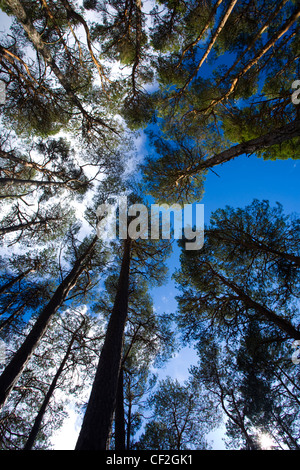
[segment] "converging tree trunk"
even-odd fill
[[[59,218],[46,218],[39,220],[35,220],[28,222],[3,228],[0,228],[0,235],[5,235],[9,233],[30,229],[30,228],[38,226],[40,227],[45,226],[53,221],[54,221],[58,222]]]
[[[209,263],[205,263],[218,279],[219,278],[223,283],[223,284],[232,289],[239,297],[244,303],[244,304],[250,308],[253,308],[256,312],[264,317],[270,322],[274,324],[287,334],[291,338],[298,340],[300,339],[300,331],[295,328],[289,321],[282,317],[278,315],[274,312],[268,308],[252,299],[247,293],[234,283],[226,278],[222,275],[214,270]]]
[[[69,357],[72,350],[73,345],[76,339],[78,333],[82,327],[84,320],[73,334],[65,354],[57,371],[46,394],[42,404],[36,417],[28,438],[24,447],[24,450],[31,450],[34,444],[46,411],[46,410],[56,388],[58,380],[61,376]]]
[[[115,300],[108,326],[95,377],[91,393],[76,446],[75,450],[107,450],[109,439],[116,403],[117,391],[122,357],[124,333],[128,312],[129,279],[131,252],[131,239],[124,240],[124,248],[121,268]]]
[[[0,406],[4,405],[10,393],[15,385],[37,346],[38,346],[46,331],[51,320],[57,311],[62,305],[71,289],[73,288],[84,269],[91,255],[98,238],[96,235],[93,240],[85,251],[74,264],[74,267],[64,280],[59,285],[49,303],[45,306],[31,330],[27,336],[24,342],[15,354],[0,376]]]
[[[222,164],[244,154],[252,154],[258,151],[271,146],[280,144],[296,137],[300,137],[300,120],[294,120],[294,121],[281,127],[282,128],[275,129],[264,135],[231,147],[220,153],[201,162],[193,168],[190,172],[186,172],[183,177],[187,177],[217,165]]]
[[[115,412],[115,450],[126,450],[126,445],[125,440],[126,442],[125,422],[124,401],[124,386],[123,379],[124,381],[123,367],[121,367],[119,375],[118,387],[117,392]]]
[[[13,322],[23,311],[27,303],[26,301],[22,303],[20,307],[19,307],[7,318],[3,321],[0,324],[0,331],[1,331]]]
[[[237,0],[232,0],[229,5],[220,22],[209,43],[205,52],[197,66],[182,89],[183,92],[192,81],[193,79],[197,74],[207,58],[211,51],[218,37],[222,31],[225,25],[231,14],[231,13],[237,2]]]
[[[9,289],[15,284],[19,282],[27,276],[30,272],[34,272],[35,270],[35,268],[30,267],[28,269],[12,279],[12,280],[5,284],[0,287],[0,295]],[[0,232],[1,234],[1,229]]]
[[[300,256],[273,248],[269,245],[255,238],[238,227],[234,226],[233,230],[241,232],[239,237],[234,237],[231,232],[226,233],[225,230],[214,229],[210,229],[205,232],[211,234],[221,241],[227,241],[235,245],[240,245],[246,248],[246,249],[255,250],[269,254],[273,254],[279,258],[282,258],[293,263],[300,268]]]

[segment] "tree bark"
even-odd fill
[[[40,428],[42,421],[49,403],[52,397],[57,385],[57,383],[63,371],[71,352],[74,343],[76,339],[76,337],[84,322],[84,320],[73,334],[65,354],[57,371],[46,394],[42,404],[36,417],[28,438],[24,447],[24,450],[31,450],[33,446]]]
[[[232,289],[239,297],[243,301],[245,305],[253,309],[264,317],[270,322],[276,325],[290,337],[296,340],[300,338],[300,331],[295,328],[290,322],[285,319],[281,317],[271,310],[255,301],[238,286],[214,270],[209,263],[205,263],[210,269],[214,274],[217,277],[223,282],[223,284]]]
[[[185,55],[191,48],[196,46],[200,41],[203,37],[206,32],[209,28],[213,19],[216,14],[218,8],[221,4],[223,0],[217,0],[217,1],[212,9],[206,24],[202,29],[197,38],[185,47],[181,54],[181,56],[176,66],[176,69],[181,65]]]
[[[86,110],[73,90],[67,77],[62,73],[53,56],[50,50],[44,42],[41,35],[34,26],[31,20],[23,7],[22,3],[18,0],[6,0],[6,2],[19,22],[27,33],[28,37],[36,49],[41,55],[49,66],[73,103],[80,111],[87,121],[93,121],[107,128],[116,134],[116,131],[105,123],[101,118],[93,118]]]
[[[43,226],[53,221],[58,221],[58,218],[47,218],[41,220],[33,221],[22,224],[15,225],[3,228],[0,228],[0,235],[4,235],[10,233],[22,230],[29,229],[30,227],[39,226]]]
[[[210,41],[209,45],[208,45],[206,50],[200,61],[188,80],[180,91],[183,92],[191,82],[193,79],[197,74],[210,53],[218,37],[223,29],[231,14],[237,2],[237,0],[231,0],[231,1],[226,11],[219,24]]]
[[[32,268],[30,268],[28,269],[17,276],[7,283],[1,286],[0,289],[0,295],[10,288],[16,283],[20,281],[29,274],[29,273],[34,271],[36,269]],[[0,235],[1,233],[1,228],[0,230]]]
[[[278,129],[273,130],[265,135],[261,136],[231,147],[220,153],[198,164],[183,176],[188,177],[215,166],[229,161],[243,154],[251,154],[257,152],[257,151],[271,146],[280,144],[286,141],[300,136],[300,120],[294,120],[294,121]]]
[[[130,395],[129,399],[128,410],[127,421],[126,440],[126,450],[130,450],[131,436],[131,431],[132,413],[132,399]]]
[[[126,450],[125,438],[126,440],[125,433],[125,423],[124,400],[124,394],[123,373],[123,369],[121,366],[119,377],[117,393],[116,401],[115,416],[115,450]]]
[[[123,347],[124,333],[128,312],[129,277],[131,252],[131,240],[127,238],[124,242],[124,247],[123,256],[117,291],[114,304],[109,322],[92,389],[75,450],[106,450],[108,446],[109,437],[112,426],[113,415],[115,410],[119,376],[121,365]]]
[[[272,248],[264,243],[259,241],[254,238],[248,233],[241,230],[237,227],[234,227],[234,230],[239,230],[242,235],[248,236],[249,241],[245,239],[241,238],[233,238],[232,236],[226,237],[226,231],[217,229],[210,229],[206,231],[211,234],[216,236],[219,240],[243,246],[252,250],[259,250],[257,251],[273,254],[279,257],[279,258],[283,258],[293,263],[300,268],[300,256],[294,255],[294,254],[281,251]]]
[[[74,263],[74,267],[71,271],[58,287],[50,301],[44,308],[38,318],[25,340],[2,373],[0,377],[0,406],[4,405],[10,393],[14,387],[37,346],[38,346],[46,331],[51,320],[63,303],[71,289],[73,288],[84,269],[98,239],[96,235],[93,240],[85,251],[78,260]]]

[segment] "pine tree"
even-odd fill
[[[270,331],[269,335],[281,334],[284,339],[292,338],[299,339],[299,330],[297,326],[297,310],[296,305],[299,293],[294,284],[299,273],[297,266],[289,260],[289,270],[286,258],[282,259],[280,254],[275,251],[276,242],[282,246],[285,235],[292,230],[285,243],[292,246],[285,251],[297,250],[298,224],[282,214],[282,208],[270,208],[267,201],[260,202],[254,201],[248,208],[234,210],[230,208],[218,211],[211,216],[212,226],[208,228],[205,246],[200,252],[183,251],[181,257],[181,270],[174,275],[183,294],[178,297],[179,305],[179,322],[188,331],[192,332],[194,322],[209,321],[218,322],[230,335],[230,330],[236,331],[243,325],[256,319],[262,322],[262,328]],[[218,237],[219,231],[213,229],[232,223],[231,230]],[[277,267],[273,266],[274,254],[279,257]],[[253,237],[257,244],[246,244]],[[259,243],[260,238],[265,243],[260,247]],[[240,238],[240,242],[236,243],[235,235]]]
[[[0,376],[1,398],[1,406],[5,403],[9,394],[15,385],[20,375],[46,331],[50,321],[66,299],[70,291],[76,283],[78,278],[86,268],[88,262],[98,240],[95,236],[94,239],[83,249],[81,254],[74,264],[73,268],[58,286],[54,294],[48,303],[43,309],[40,314],[30,332],[22,345],[15,354]]]
[[[209,411],[204,409],[198,388],[193,388],[191,383],[180,384],[176,379],[174,381],[169,377],[160,382],[157,389],[149,399],[151,405],[153,409],[155,418],[149,421],[146,425],[145,432],[141,437],[137,445],[140,449],[176,450],[195,449],[202,450],[207,449],[207,444],[204,437],[210,422]]]

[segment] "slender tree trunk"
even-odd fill
[[[300,257],[289,253],[283,252],[273,249],[268,246],[263,244],[264,243],[255,243],[255,242],[247,244],[247,242],[241,242],[241,245],[248,246],[253,249],[254,248],[255,248],[263,252],[264,252],[276,255],[281,258],[283,258],[293,263],[297,266],[300,267]]]
[[[58,369],[46,394],[42,404],[36,417],[28,438],[24,447],[24,450],[31,450],[36,439],[38,433],[45,413],[51,398],[56,388],[59,379],[63,371],[71,352],[74,343],[76,339],[76,337],[84,322],[81,323],[81,324],[73,334],[65,354]]]
[[[12,323],[15,318],[23,311],[26,305],[26,303],[25,301],[22,305],[0,324],[0,331],[1,331],[11,323]]]
[[[246,449],[249,450],[257,450],[257,445],[256,447],[255,443],[249,434],[246,428],[245,423],[245,418],[244,413],[240,411],[235,399],[234,393],[232,390],[231,394],[232,400],[236,413],[237,418],[236,420],[233,416],[233,420],[239,427],[243,436],[244,436],[246,443]]]
[[[223,283],[223,284],[232,289],[239,297],[244,303],[247,306],[254,309],[255,311],[264,317],[270,322],[276,325],[283,331],[291,338],[296,339],[300,339],[300,333],[290,322],[285,319],[281,317],[271,310],[255,301],[238,286],[214,270],[209,263],[205,263],[218,279],[219,278]]]
[[[227,417],[231,420],[240,428],[241,432],[244,437],[246,441],[247,450],[255,450],[255,445],[252,439],[249,435],[245,427],[244,422],[244,416],[242,416],[236,404],[234,397],[234,392],[231,393],[232,401],[235,409],[236,415],[229,411],[226,405],[226,392],[223,388],[218,375],[217,380],[220,391],[221,406]]]
[[[294,120],[294,121],[280,128],[274,130],[262,136],[231,147],[220,153],[196,165],[190,172],[186,172],[183,177],[188,177],[198,173],[199,172],[229,161],[243,154],[251,154],[268,147],[279,144],[300,136],[300,120]]]
[[[5,369],[0,377],[0,406],[3,406],[36,348],[39,344],[45,333],[51,320],[57,311],[62,305],[71,289],[73,288],[84,269],[89,258],[98,239],[97,235],[80,258],[74,263],[74,267],[68,275],[57,288],[49,303],[45,306],[24,342],[15,354]]]
[[[196,46],[198,43],[203,37],[206,32],[209,28],[213,19],[216,14],[218,8],[221,4],[223,0],[217,0],[217,1],[212,9],[206,24],[201,31],[195,40],[186,46],[182,52],[181,56],[176,66],[176,69],[181,65],[185,55],[191,48]]]
[[[132,68],[131,78],[132,80],[132,89],[133,95],[136,95],[138,91],[136,85],[136,74],[138,70],[140,62],[141,54],[141,50],[142,28],[142,13],[141,9],[142,7],[141,0],[135,0],[136,23],[135,42],[135,59]]]
[[[246,49],[237,58],[233,65],[232,65],[222,77],[220,81],[223,82],[226,80],[232,71],[236,66],[243,58],[247,52],[251,51],[251,50],[254,46],[255,43],[270,26],[280,11],[287,2],[289,0],[282,0],[276,7],[275,9],[270,15],[267,20],[267,21],[260,29],[249,44],[248,45]]]
[[[23,167],[32,168],[44,174],[48,177],[50,176],[53,177],[60,177],[61,175],[59,171],[56,172],[51,170],[45,166],[42,165],[32,161],[28,161],[22,158],[17,156],[11,152],[3,151],[5,150],[0,149],[0,156],[2,159],[6,159],[18,164],[25,166]],[[0,52],[1,50],[1,45],[0,47]]]
[[[81,429],[76,446],[75,450],[106,450],[108,446],[108,442],[116,403],[117,390],[122,357],[124,333],[128,311],[129,278],[131,251],[131,239],[124,240],[124,250],[117,291],[103,346],[92,389]]]
[[[101,83],[103,83],[103,79],[107,79],[104,74],[104,71],[102,66],[96,57],[93,51],[92,46],[92,42],[90,32],[88,25],[83,17],[74,10],[68,0],[62,0],[62,2],[67,12],[67,15],[77,21],[81,23],[85,31],[87,44],[89,51],[91,57],[98,71],[99,76],[101,81]]]
[[[44,42],[40,34],[36,29],[27,14],[22,4],[19,0],[6,0],[6,2],[9,6],[16,17],[26,32],[30,40],[33,44],[37,51],[41,54],[45,61],[51,68],[53,72],[65,90],[69,95],[76,106],[82,111],[84,111],[81,104],[79,100],[75,94],[72,90],[69,82],[64,75],[60,70],[52,56],[51,52]]]
[[[17,293],[13,293],[10,297],[10,300],[4,307],[1,311],[0,314],[1,317],[3,317],[12,305],[16,299],[18,295]]]
[[[283,36],[300,17],[300,8],[298,7],[288,20],[284,24],[255,56],[236,76],[233,80],[229,89],[223,96],[219,99],[214,100],[204,112],[212,108],[216,105],[227,99],[234,91],[239,81],[264,55],[273,47],[275,47],[276,42]]]
[[[71,189],[69,185],[67,184],[73,181],[78,181],[70,179],[65,182],[61,181],[49,181],[37,180],[25,179],[6,177],[2,177],[4,178],[0,178],[0,186],[4,186],[8,184],[19,185],[28,185],[26,184],[33,185],[38,187],[49,186],[58,186],[67,187],[65,188]]]
[[[126,450],[125,439],[126,439],[125,434],[125,421],[124,402],[124,398],[123,369],[121,366],[119,377],[117,393],[116,401],[115,416],[115,450]]]
[[[298,439],[296,440],[294,436],[292,434],[288,425],[285,425],[283,420],[282,420],[280,416],[274,416],[274,413],[273,414],[277,423],[277,425],[281,430],[281,434],[284,439],[285,443],[289,446],[289,450],[300,450],[300,447]]]
[[[0,228],[0,235],[3,235],[17,231],[28,229],[31,227],[38,226],[43,226],[52,221],[58,221],[58,218],[48,218],[40,220],[28,222],[21,224],[16,225],[3,228]]]
[[[234,230],[239,230],[242,235],[248,236],[248,241],[245,237],[238,238],[234,238],[230,234],[228,238],[225,231],[217,229],[210,229],[206,231],[214,236],[216,234],[217,239],[223,241],[231,243],[238,245],[243,246],[252,250],[254,249],[259,251],[276,255],[281,258],[283,258],[291,262],[300,267],[300,256],[294,255],[294,254],[281,251],[274,249],[273,248],[254,238],[248,233],[243,231],[236,227],[234,227]]]
[[[189,79],[183,87],[181,91],[184,91],[191,82],[193,79],[195,77],[210,53],[218,37],[223,29],[231,14],[237,2],[237,0],[231,0],[231,1],[228,7],[217,28],[213,35],[207,48],[205,52],[193,73],[191,75]]]
[[[132,410],[132,400],[130,395],[129,397],[128,414],[127,418],[127,422],[126,439],[126,450],[130,450],[131,429]]]
[[[28,269],[17,276],[7,283],[1,286],[0,291],[0,295],[10,288],[16,283],[20,281],[29,274],[29,273],[34,271],[34,268],[30,268]],[[0,228],[0,232],[1,234],[1,230]]]

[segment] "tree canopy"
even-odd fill
[[[299,104],[299,43],[300,9],[297,0],[86,0],[0,0],[0,205],[0,449],[51,449],[54,434],[60,430],[71,406],[81,423],[74,450],[211,450],[210,434],[224,423],[226,449],[262,450],[264,436],[272,440],[272,448],[299,450],[299,283],[300,263],[299,240],[300,218],[284,205],[295,196],[273,203],[274,190],[256,194],[255,177],[246,204],[242,193],[235,194],[235,206],[218,196],[224,182],[218,172],[230,166],[233,185],[238,176],[238,164],[247,156],[244,179],[254,160],[262,163],[265,176],[271,167],[281,168],[285,179],[298,170],[300,135]],[[186,249],[185,217],[176,237],[175,214],[170,215],[170,237],[153,236],[153,205],[161,210],[192,209],[203,200],[210,175],[220,182],[214,198],[219,201],[204,229],[204,247]],[[163,373],[171,358],[184,346],[194,347],[198,362],[188,369],[186,380]],[[157,306],[156,288],[176,301],[177,308]],[[114,223],[114,239],[107,238]],[[163,230],[163,214],[157,226]],[[190,230],[197,225],[193,217]]]

